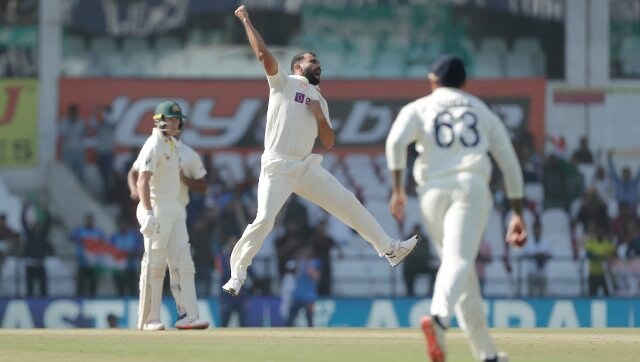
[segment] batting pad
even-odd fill
[[[167,249],[152,249],[144,254],[141,265],[140,290],[140,296],[138,316],[138,329],[142,330],[146,322],[150,320],[160,320],[160,309],[164,277],[166,270]]]
[[[180,287],[180,273],[178,269],[169,264],[170,285],[170,289],[175,301],[179,316],[185,313],[184,303]]]
[[[189,318],[197,318],[199,314],[197,303],[197,296],[196,294],[194,277],[195,273],[195,267],[192,259],[189,245],[187,243],[181,250],[177,262],[178,263],[179,285],[180,292],[184,308]]]
[[[139,294],[138,317],[138,321],[137,325],[139,330],[142,330],[145,322],[147,318],[150,307],[149,302],[149,293],[147,288],[150,283],[148,277],[149,277],[148,268],[149,270],[148,255],[146,251],[143,255],[141,263],[141,271],[139,283]]]

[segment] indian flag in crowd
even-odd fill
[[[83,241],[85,257],[89,265],[91,265],[102,271],[121,271],[126,268],[127,258],[127,253],[100,239],[92,238],[84,238]]]

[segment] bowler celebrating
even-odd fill
[[[231,277],[222,289],[232,295],[237,295],[245,280],[248,268],[267,235],[272,230],[276,216],[289,196],[294,193],[318,205],[355,230],[376,249],[380,256],[385,256],[393,267],[397,265],[417,246],[417,235],[405,241],[394,240],[388,235],[352,193],[348,190],[331,174],[321,166],[322,156],[310,152],[317,137],[326,149],[332,148],[335,137],[329,118],[328,106],[319,89],[321,70],[320,62],[312,52],[304,52],[294,56],[291,65],[292,76],[284,73],[252,24],[244,4],[234,12],[243,25],[251,47],[259,61],[263,64],[270,88],[265,139],[265,149],[261,159],[261,169],[258,185],[258,208],[255,220],[249,224],[235,246],[230,257]]]

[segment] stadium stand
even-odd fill
[[[213,166],[219,175],[229,186],[242,181],[245,177],[245,172],[243,167],[242,156],[241,154],[232,152],[216,152],[212,159]]]
[[[381,199],[388,202],[389,191],[383,180],[380,180],[373,166],[371,157],[369,155],[363,154],[352,153],[345,156],[343,160],[345,167],[348,171],[355,186],[362,191],[362,195],[365,201],[376,199],[377,200]]]
[[[515,53],[508,53],[504,59],[505,67],[505,76],[509,78],[524,78],[531,77],[536,75],[535,63],[531,56],[525,53],[513,52]]]
[[[640,54],[640,36],[632,36],[630,37],[626,37],[623,41],[622,48],[620,54],[620,56],[624,73],[631,75],[640,75],[640,59],[637,54]]]
[[[544,191],[542,183],[538,182],[534,182],[530,183],[525,183],[524,188],[524,195],[527,200],[534,203],[538,207],[542,207],[544,200]]]
[[[538,39],[531,37],[519,37],[514,40],[512,52],[514,53],[521,54],[525,54],[530,58],[532,62],[534,67],[533,71],[533,75],[539,76],[543,76],[546,72],[545,59],[545,54],[540,43]]]
[[[485,284],[483,290],[483,294],[486,295],[508,297],[514,296],[516,294],[515,285],[515,281],[512,274],[508,273],[504,266],[504,264],[500,258],[494,258],[493,261],[487,264],[485,270]]]
[[[542,238],[548,241],[551,247],[553,256],[564,257],[569,257],[573,256],[573,252],[571,242],[570,217],[565,210],[558,208],[551,208],[543,211],[540,218],[541,225],[543,225],[542,234]]]
[[[547,262],[547,274],[551,281],[547,285],[547,294],[555,296],[573,296],[580,295],[581,291],[580,263],[568,258],[555,258],[555,256]]]
[[[184,35],[166,34],[150,39],[136,37],[126,38],[120,41],[108,36],[94,36],[86,41],[82,36],[71,33],[65,34],[64,47],[63,71],[67,76],[177,77],[196,78],[200,77],[225,78],[232,74],[237,78],[251,78],[262,77],[263,71],[246,45],[231,43],[221,30],[193,27]],[[411,40],[408,35],[394,33],[390,34],[383,28],[374,32],[358,31],[352,34],[320,26],[317,34],[311,36],[309,32],[292,37],[291,45],[278,45],[271,48],[280,63],[288,65],[293,55],[304,49],[311,49],[318,54],[323,65],[323,76],[328,79],[340,77],[345,79],[372,78],[424,78],[428,71],[428,66],[435,56],[444,50],[440,38]],[[458,43],[461,52],[465,53],[471,74],[479,78],[518,77],[541,76],[545,74],[545,54],[538,40],[532,37],[517,37],[510,51],[506,39],[498,37],[479,38],[477,47],[470,38],[463,36]],[[623,54],[631,54],[637,45],[635,41],[629,39],[623,48]],[[361,29],[354,25],[348,28]],[[632,59],[625,64],[632,64]]]
[[[0,212],[6,215],[7,219],[7,223],[14,231],[21,232],[23,228],[22,229],[21,217],[22,203],[22,199],[18,195],[11,192],[6,185],[1,176],[0,178]]]
[[[503,62],[503,58],[499,55],[494,53],[487,53],[481,52],[476,55],[475,59],[474,72],[474,76],[478,78],[498,78],[503,76],[504,72]]]

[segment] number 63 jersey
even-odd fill
[[[488,153],[493,156],[504,175],[506,190],[510,198],[522,197],[522,175],[520,166],[507,131],[499,117],[491,111],[487,105],[475,96],[455,88],[439,87],[429,95],[418,99],[402,108],[393,124],[386,143],[386,158],[390,170],[398,170],[406,168],[407,146],[414,141],[419,155],[414,165],[414,177],[418,185],[423,185],[428,181],[438,178],[454,176],[460,173],[469,173],[478,175],[488,181],[491,175],[491,165]]]

